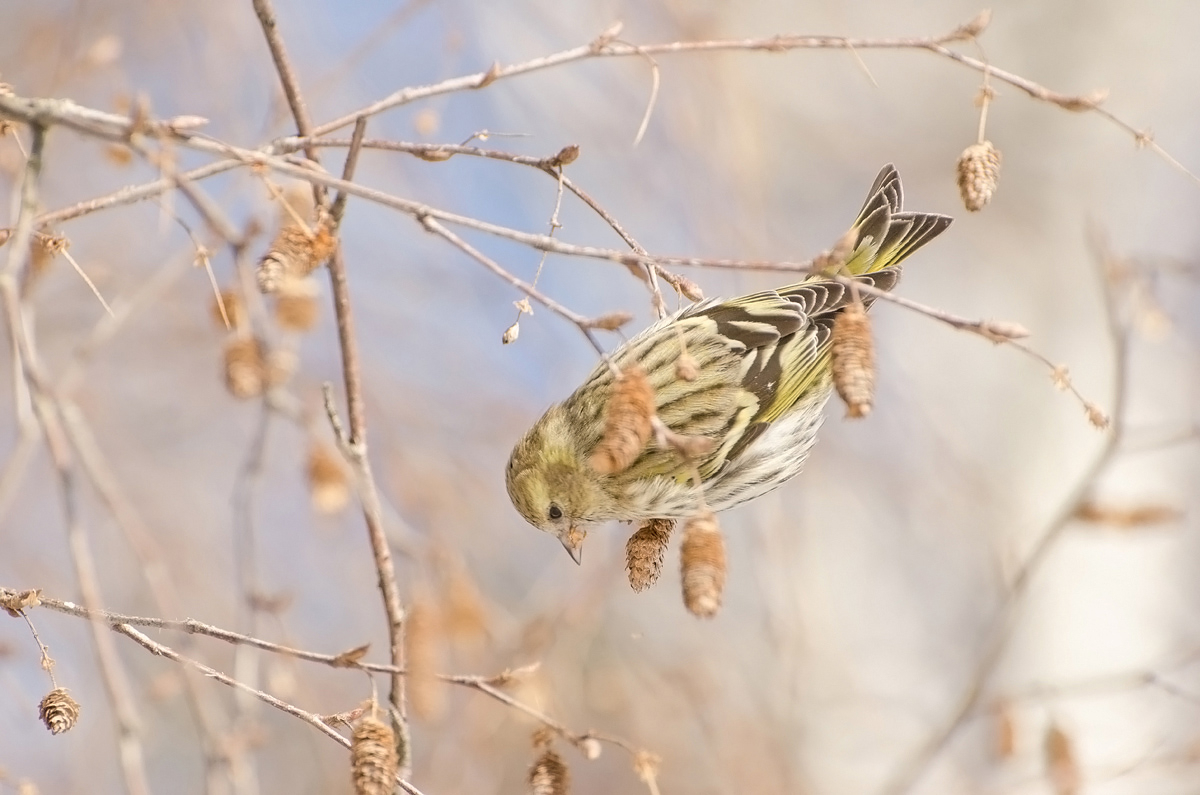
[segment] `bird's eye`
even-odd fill
[[[555,504],[551,504],[548,511],[548,515],[551,520],[557,520],[562,518],[563,514],[561,508]]]

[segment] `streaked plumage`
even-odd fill
[[[713,450],[697,459],[706,503],[712,511],[725,510],[774,489],[799,473],[822,420],[822,409],[831,392],[830,341],[834,317],[851,298],[847,286],[815,274],[796,284],[727,300],[711,299],[692,305],[650,326],[611,354],[617,368],[640,363],[654,389],[657,414],[667,427],[679,433],[712,439]],[[505,479],[514,506],[531,524],[558,537],[577,561],[582,528],[608,520],[639,521],[655,518],[682,518],[695,513],[700,500],[677,453],[650,443],[629,468],[614,475],[599,475],[587,463],[603,432],[605,408],[615,380],[610,369],[603,364],[565,402],[551,407],[513,448]],[[858,236],[842,271],[883,290],[891,290],[899,278],[899,262],[944,230],[952,220],[944,215],[902,212],[902,188],[897,171],[890,164],[880,172],[853,227]],[[681,339],[700,372],[689,382],[676,375]]]

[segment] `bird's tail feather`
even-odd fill
[[[946,229],[953,220],[948,216],[932,213],[902,212],[903,192],[900,178],[893,164],[888,164],[879,173],[852,228],[858,232],[854,248],[845,263],[845,270],[854,275],[870,273],[894,266]]]

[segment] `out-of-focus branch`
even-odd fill
[[[290,59],[287,54],[283,40],[279,32],[274,10],[270,0],[252,0],[252,4],[261,26],[290,109],[300,136],[307,137],[311,135],[312,123]],[[311,160],[318,161],[316,150],[311,145],[305,147],[306,156]]]
[[[100,609],[94,609],[39,594],[36,606],[64,614],[86,619],[98,625],[102,624],[130,637],[134,627],[145,627],[205,636],[235,645],[252,647],[264,651],[335,668],[349,668],[372,672],[405,675],[406,671],[393,665],[367,662],[361,659],[367,648],[362,647],[337,654],[326,654],[288,646],[190,619],[170,619],[122,614]],[[536,666],[490,676],[453,674],[437,674],[440,681],[474,690],[534,718],[588,755],[595,754],[590,743],[597,741],[611,744],[634,754],[641,749],[626,739],[593,731],[577,732],[551,716],[509,695],[501,689],[503,683],[518,681]],[[292,714],[292,707],[249,686],[219,674],[215,679],[259,698]],[[195,667],[210,676],[212,670],[173,652],[168,658]],[[16,591],[0,587],[0,596],[16,596]],[[156,654],[160,653],[157,646],[148,648]],[[296,716],[304,719],[305,712]]]
[[[70,447],[61,424],[60,409],[35,349],[19,291],[19,282],[33,232],[32,223],[36,210],[46,134],[46,128],[35,124],[23,179],[17,221],[6,266],[0,276],[0,298],[3,302],[6,324],[14,352],[20,364],[20,375],[27,384],[33,407],[59,480],[65,516],[68,545],[78,585],[85,605],[97,608],[101,602],[95,563],[79,509],[79,485]],[[91,622],[99,670],[115,717],[119,755],[126,787],[132,795],[149,795],[138,719],[129,682],[110,635]]]
[[[125,187],[108,194],[38,215],[34,222],[39,226],[54,226],[93,213],[158,197],[177,187],[176,179],[163,177],[140,185]],[[244,162],[234,159],[225,159],[177,174],[177,178],[192,181],[198,181],[244,166]]]
[[[404,613],[390,550],[383,524],[383,511],[367,452],[367,425],[362,389],[360,356],[354,328],[354,317],[342,247],[337,246],[328,262],[346,395],[349,426],[349,436],[339,441],[343,453],[354,470],[387,621],[391,663],[399,669],[404,666]],[[277,28],[270,0],[253,0],[300,135],[308,138],[313,127],[301,91]],[[405,679],[398,674],[392,674],[389,698],[394,714],[394,727],[402,739],[398,746],[404,752],[400,764],[404,776],[411,767],[405,696]],[[351,185],[361,143],[352,143],[341,182]],[[320,209],[325,201],[324,187],[313,181],[315,205]],[[365,115],[356,119],[354,141],[361,142],[365,132]],[[348,193],[342,189],[337,199],[339,221]],[[316,147],[308,146],[305,151],[310,161],[318,162]]]
[[[800,262],[717,259],[670,256],[654,256],[565,243],[553,237],[509,228],[442,210],[304,168],[284,160],[233,147],[224,147],[224,151],[239,157],[246,157],[294,177],[320,183],[348,194],[356,195],[411,215],[430,231],[438,231],[430,227],[431,220],[443,221],[490,234],[548,252],[617,262],[629,266],[693,267],[811,273],[820,266],[813,260]],[[1012,333],[1011,324],[999,324],[995,321],[965,319],[865,285],[856,285],[857,289],[927,315],[960,329],[976,332],[994,342],[1008,342],[1049,367],[1057,383],[1072,392],[1083,404],[1093,424],[1102,427],[1108,423],[1104,413],[1075,389],[1066,374],[1066,369],[1024,344],[1015,344],[1020,335]],[[542,300],[519,284],[512,282],[536,300]],[[589,341],[598,348],[598,343],[589,335]]]
[[[1128,334],[1120,318],[1118,305],[1119,297],[1110,276],[1109,262],[1111,255],[1097,236],[1093,235],[1091,242],[1104,290],[1107,326],[1113,349],[1113,371],[1112,426],[1103,444],[1049,523],[1041,530],[1032,548],[1011,578],[1008,590],[993,622],[983,652],[969,684],[945,722],[903,764],[883,790],[890,795],[902,795],[916,786],[934,761],[977,708],[985,696],[992,675],[1003,658],[1014,629],[1030,583],[1075,517],[1080,507],[1090,496],[1100,475],[1108,468],[1119,450],[1125,419],[1124,412],[1128,387],[1129,367]]]
[[[313,129],[313,135],[265,146],[259,151],[267,155],[317,144],[312,138],[328,134],[364,118],[417,100],[448,93],[476,89],[481,85],[593,57],[643,57],[659,54],[736,50],[778,53],[795,49],[843,49],[853,53],[867,49],[923,49],[1016,87],[1035,99],[1075,112],[1095,112],[1132,135],[1139,146],[1146,146],[1195,181],[1197,177],[1154,140],[1150,134],[1101,107],[1102,92],[1075,96],[1053,91],[1031,80],[953,50],[945,45],[979,35],[979,30],[964,37],[961,26],[950,34],[938,37],[910,38],[860,38],[780,35],[769,38],[633,45],[613,41],[611,36],[602,36],[589,44],[493,70],[458,77],[425,86],[405,88],[338,119]],[[116,140],[124,139],[133,123],[131,118],[87,109],[65,100],[31,100],[0,96],[0,116],[45,124],[64,123],[82,132]],[[37,219],[39,224],[54,224],[104,208],[148,198],[171,189],[171,183],[159,180],[45,214]],[[194,143],[203,138],[170,119],[148,125],[147,130],[153,134],[178,136],[179,140]],[[235,160],[229,159],[187,172],[188,179],[198,180],[239,166]],[[294,80],[284,77],[285,93]]]
[[[158,609],[168,614],[178,612],[179,599],[172,577],[164,561],[160,547],[121,485],[99,446],[84,416],[77,406],[64,398],[61,402],[63,428],[78,457],[80,466],[123,534],[137,558]],[[206,697],[194,672],[189,671],[183,676],[189,706],[203,745],[210,777],[232,751],[223,748],[216,710],[218,706]]]
[[[325,187],[338,189],[340,197],[356,195],[411,215],[429,229],[428,219],[434,219],[470,228],[530,246],[546,252],[616,261],[627,266],[646,269],[653,287],[655,275],[666,275],[663,268],[681,266],[811,272],[814,263],[769,262],[740,260],[650,256],[612,220],[611,225],[633,249],[633,253],[563,243],[552,236],[523,232],[448,212],[358,185],[346,179],[339,180],[280,158],[192,136],[187,138],[189,144],[201,149],[240,158]],[[1105,416],[1093,403],[1082,396],[1067,377],[1067,371],[1010,335],[997,334],[995,322],[966,320],[887,294],[884,298],[932,316],[961,329],[974,331],[996,342],[1009,342],[1050,368],[1058,385],[1070,391],[1082,402],[1092,422],[1101,428],[1106,422]],[[440,145],[434,148],[412,146],[410,151],[425,156],[459,153],[498,158],[535,166],[561,178],[560,170],[553,167],[553,159],[502,157],[491,151],[462,146]],[[1073,110],[1083,109],[1084,98],[1071,98],[1030,84],[1024,88],[1041,88],[1033,94]],[[29,100],[50,114],[73,112],[78,106],[55,108],[49,100]],[[122,118],[90,110],[85,118],[91,123],[98,117]],[[989,67],[988,74],[1003,79],[1017,77]],[[303,139],[291,138],[282,149],[304,144]],[[983,70],[986,65],[968,58],[963,62]],[[662,315],[661,297],[656,294],[656,310]],[[171,129],[169,123],[163,122],[153,129]],[[930,46],[944,49],[941,37]],[[354,425],[354,407],[351,403],[351,429]],[[0,113],[4,112],[4,98],[0,96]],[[361,138],[361,115],[357,138]],[[598,205],[588,202],[598,212]]]
[[[195,669],[207,677],[241,692],[246,693],[267,704],[307,723],[346,748],[350,748],[350,742],[322,719],[319,715],[304,710],[262,691],[244,684],[204,664],[180,654],[169,647],[154,641],[128,624],[111,624],[111,628],[116,632],[124,635],[154,654]],[[400,787],[411,795],[423,795],[418,789],[404,780],[399,780]]]
[[[640,254],[563,243],[549,236],[522,232],[448,212],[347,181],[270,154],[267,148],[252,151],[189,132],[177,134],[179,143],[198,150],[243,161],[246,165],[265,166],[278,172],[328,188],[335,188],[417,217],[428,216],[506,238],[538,249],[562,254],[609,260],[632,266],[655,265],[793,271],[805,271],[811,266],[807,263],[698,258],[692,257],[648,257]],[[24,99],[0,96],[0,117],[7,116],[26,121],[47,119],[64,123],[76,113],[87,110],[90,117],[97,114],[110,119],[114,138],[131,122],[124,117],[84,109],[66,100]],[[39,220],[57,217],[50,213]]]
[[[635,57],[702,52],[735,51],[759,51],[778,53],[798,49],[840,49],[852,52],[869,49],[894,50],[925,50],[980,72],[988,72],[992,78],[1014,86],[1034,98],[1074,112],[1094,111],[1131,134],[1138,146],[1148,146],[1173,166],[1196,181],[1200,179],[1154,142],[1151,135],[1100,107],[1106,95],[1099,91],[1084,95],[1073,95],[1056,92],[1028,79],[947,47],[948,43],[975,38],[982,30],[963,35],[964,25],[949,34],[936,37],[860,38],[831,36],[778,35],[773,37],[636,45],[618,42],[610,35],[603,34],[589,44],[528,61],[459,77],[426,86],[406,88],[343,117],[319,126],[313,131],[317,135],[325,135],[350,124],[360,117],[375,114],[428,97],[476,88],[496,81],[593,57]]]
[[[1093,402],[1084,396],[1073,383],[1065,366],[1056,364],[1046,356],[1030,346],[1022,339],[1029,334],[1024,328],[1010,321],[1000,321],[964,318],[945,311],[846,277],[834,276],[835,279],[861,292],[924,315],[959,330],[974,333],[996,344],[1007,344],[1043,365],[1049,370],[1055,385],[1073,395],[1083,407],[1093,425],[1099,429],[1108,428],[1109,417]]]
[[[343,180],[352,181],[357,167],[359,157],[363,148],[367,118],[363,117],[357,121],[352,137],[348,143],[348,150],[342,173]],[[340,225],[344,212],[348,196],[345,192],[339,192],[330,208],[330,216],[335,226]]]

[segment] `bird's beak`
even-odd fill
[[[587,533],[576,528],[571,528],[568,532],[561,534],[559,537],[563,547],[577,565],[581,565],[582,543]]]

